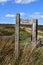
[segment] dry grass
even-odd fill
[[[11,57],[13,60],[14,56],[13,58],[14,54],[14,39],[12,39],[8,38],[10,39],[3,38],[5,39],[0,39],[0,64],[3,65],[9,65],[7,64],[11,61]]]
[[[15,41],[14,38],[2,38],[0,39],[0,65],[43,65],[43,47],[41,47],[34,49],[34,51],[30,54],[31,51],[31,46],[30,45],[26,45],[26,46],[20,46],[20,55],[19,58],[16,60],[14,51],[15,51],[15,46],[14,43]],[[26,33],[27,34],[27,32],[22,32],[22,35],[24,35]],[[11,31],[11,29],[13,29],[12,32],[14,31],[14,28],[10,28],[10,31]],[[7,29],[8,33],[9,33],[8,29]],[[5,27],[4,28],[6,30]],[[1,33],[4,34],[4,33]],[[7,27],[8,28],[8,27]],[[29,34],[29,33],[28,33]]]

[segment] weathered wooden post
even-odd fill
[[[19,34],[20,22],[20,14],[16,14],[16,20],[15,31],[15,55],[16,59],[18,59],[20,51],[20,47],[19,40],[20,35]]]
[[[37,30],[38,24],[38,20],[33,20],[32,29],[32,43],[36,43],[37,41]]]

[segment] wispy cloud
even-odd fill
[[[29,3],[37,1],[38,0],[14,0],[15,3],[25,3],[23,4],[28,3]],[[14,1],[12,0],[0,0],[0,3],[3,3],[9,1]]]
[[[15,14],[6,14],[5,17],[12,17],[12,18],[16,16]],[[20,12],[20,15],[21,17],[26,15],[26,13],[22,12]]]
[[[43,19],[43,15],[39,12],[36,12],[31,15],[29,16],[32,18],[39,19]]]
[[[25,4],[37,1],[38,0],[15,0],[15,3],[18,3]]]
[[[22,12],[19,14],[22,16],[26,15],[26,13]]]
[[[6,14],[5,17],[12,17],[12,18],[16,16],[13,14]]]
[[[8,1],[11,1],[9,0],[0,0],[0,3],[4,3]]]

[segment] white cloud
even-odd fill
[[[37,1],[38,0],[15,0],[15,3],[20,3],[25,4]]]
[[[12,17],[12,18],[16,16],[15,14],[6,14],[5,17]],[[21,17],[26,15],[26,13],[21,12],[20,15]]]
[[[22,16],[26,15],[26,13],[21,12],[20,15]]]
[[[43,15],[40,17],[43,18]]]
[[[16,3],[21,3],[22,0],[15,0]]]
[[[13,14],[6,14],[5,17],[12,17],[12,18],[16,16]]]
[[[38,19],[43,19],[43,15],[39,12],[36,12],[31,15],[30,16],[31,18]]]
[[[9,0],[0,0],[0,3],[4,3],[8,1]]]

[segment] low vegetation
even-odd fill
[[[43,65],[43,46],[34,49],[34,51],[32,51],[32,53],[30,54],[30,51],[31,51],[31,29],[30,29],[31,27],[29,26],[29,31],[26,30],[27,29],[27,26],[26,27],[23,26],[23,28],[20,28],[20,43],[21,45],[20,45],[20,55],[19,57],[18,60],[15,60],[15,52],[14,51],[15,51],[15,44],[14,43],[15,43],[15,38],[0,38],[0,65]],[[15,35],[15,28],[14,28],[14,25],[5,26],[4,24],[3,26],[0,26],[0,36],[12,36],[12,35]],[[43,44],[43,30],[42,29],[39,29],[40,27],[38,29],[39,29],[38,35],[39,35],[39,37],[41,37],[41,39]],[[26,28],[26,29],[25,28]]]

